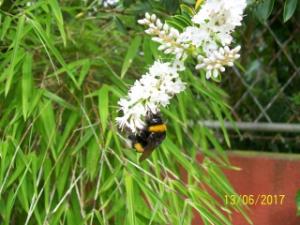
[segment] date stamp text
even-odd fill
[[[260,194],[254,195],[251,194],[247,195],[226,195],[224,196],[225,204],[228,205],[232,205],[232,206],[241,204],[251,206],[261,205],[262,206],[281,205],[283,205],[284,204],[285,196],[284,194]]]

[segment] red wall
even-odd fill
[[[296,193],[300,188],[300,155],[275,154],[247,152],[231,152],[229,155],[230,162],[234,165],[242,168],[242,171],[224,171],[228,177],[238,194],[245,195],[252,195],[256,196],[265,194],[274,195],[285,195],[282,205],[278,204],[264,205],[259,204],[251,206],[249,206],[251,210],[249,215],[252,220],[254,225],[300,225],[300,217],[296,217],[296,210],[295,197]],[[238,214],[234,214],[233,219],[233,225],[245,225],[247,224],[243,217]],[[202,225],[198,216],[195,216],[193,225]],[[273,197],[273,202],[275,201]]]

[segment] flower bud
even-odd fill
[[[151,19],[151,17],[149,13],[147,11],[145,14],[145,18],[149,20]]]
[[[156,25],[159,29],[162,29],[163,25],[162,22],[158,19],[157,18]]]
[[[156,19],[157,18],[155,14],[152,14],[151,17],[151,21],[153,21],[153,23]]]
[[[167,32],[169,31],[169,26],[166,22],[163,26],[163,30]]]

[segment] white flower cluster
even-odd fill
[[[146,114],[149,110],[153,113],[159,112],[159,109],[162,105],[164,107],[168,105],[171,98],[176,94],[184,90],[185,89],[185,85],[181,80],[178,73],[176,68],[172,64],[168,63],[163,63],[159,61],[155,61],[155,62],[149,69],[148,73],[142,76],[140,80],[135,81],[134,85],[130,89],[127,97],[120,99],[119,103],[120,109],[123,115],[116,119],[118,124],[121,129],[125,128],[129,128],[133,133],[136,133],[144,127],[145,125],[144,119]]]
[[[132,133],[137,133],[145,127],[145,118],[148,112],[156,113],[160,111],[160,107],[164,107],[168,105],[171,98],[176,94],[184,90],[186,85],[180,79],[178,72],[185,69],[184,62],[188,56],[197,57],[197,64],[195,68],[198,70],[202,69],[206,70],[206,78],[217,78],[221,72],[225,72],[225,66],[233,66],[236,59],[240,57],[239,52],[240,46],[230,49],[233,40],[232,33],[236,26],[240,26],[246,4],[246,0],[207,0],[202,3],[198,12],[191,19],[192,25],[185,28],[181,33],[176,29],[161,21],[155,14],[146,13],[144,18],[137,22],[148,27],[145,32],[152,36],[153,41],[160,43],[159,49],[165,53],[174,55],[174,59],[172,63],[165,63],[157,61],[150,67],[149,72],[142,76],[140,80],[137,80],[131,88],[127,97],[120,100],[118,104],[123,115],[117,118],[117,123],[121,129],[125,128],[130,129]]]
[[[234,65],[233,62],[234,60],[239,58],[240,56],[238,53],[240,49],[240,46],[238,46],[233,49],[229,49],[229,48],[230,47],[226,46],[225,47],[221,47],[217,50],[213,51],[209,56],[208,58],[204,58],[202,55],[198,55],[197,59],[199,63],[196,65],[196,69],[199,69],[204,68],[207,70],[206,74],[206,78],[208,79],[213,76],[214,78],[218,78],[219,72],[223,72],[225,71],[225,67],[223,66],[230,66],[230,67]]]
[[[232,49],[228,46],[232,43],[233,39],[231,34],[237,26],[240,26],[243,18],[243,12],[246,6],[246,0],[233,0],[229,1],[223,0],[206,0],[201,6],[199,11],[192,18],[193,25],[186,27],[184,31],[180,33],[175,28],[171,28],[166,24],[163,25],[161,21],[157,18],[155,14],[149,15],[147,12],[144,19],[137,21],[141,24],[146,25],[149,27],[145,32],[155,37],[151,39],[161,44],[159,50],[176,55],[176,58],[183,60],[189,55],[196,56],[198,60],[198,64],[195,69],[206,69],[206,78],[217,77],[220,72],[225,72],[225,66],[232,66],[235,59],[240,58],[238,53],[240,46]]]
[[[246,6],[246,0],[233,0],[229,1],[223,0],[207,0],[201,7],[199,11],[192,19],[193,22],[198,25],[207,32],[212,39],[214,39],[213,37],[222,43],[222,45],[227,45],[232,42],[232,38],[231,34],[234,30],[236,26],[240,26],[243,18],[243,12]],[[211,42],[210,39],[206,41]]]

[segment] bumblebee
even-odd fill
[[[142,130],[137,134],[133,134],[129,135],[128,139],[132,142],[132,146],[137,152],[142,153],[142,155],[139,160],[141,162],[147,158],[148,158],[155,148],[159,146],[165,138],[166,136],[167,125],[165,124],[159,114],[157,114],[149,113],[146,119],[146,125],[144,129]]]

